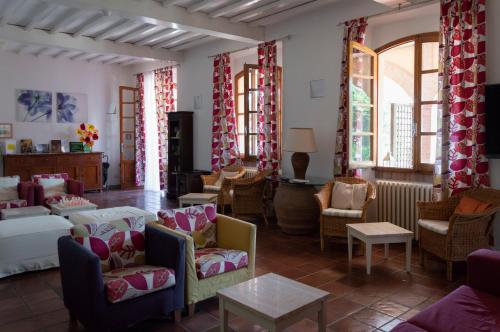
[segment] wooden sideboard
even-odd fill
[[[102,190],[102,152],[95,152],[85,153],[67,153],[19,154],[3,155],[3,167],[5,176],[19,175],[22,181],[30,181],[32,175],[39,174],[68,173],[70,178],[84,182],[85,190]]]

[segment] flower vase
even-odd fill
[[[84,148],[84,152],[92,152],[92,146],[86,145],[85,143]]]

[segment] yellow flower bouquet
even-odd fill
[[[76,131],[77,135],[79,135],[80,143],[81,141],[84,145],[84,149],[88,151],[90,151],[95,143],[99,138],[99,132],[96,127],[92,124],[86,123],[81,123],[79,127]]]

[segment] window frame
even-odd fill
[[[439,42],[439,32],[428,32],[404,37],[388,43],[376,49],[375,52],[379,55],[384,52],[404,44],[411,42],[415,42],[414,57],[414,95],[413,112],[415,131],[413,138],[413,168],[407,168],[388,167],[378,164],[378,159],[375,169],[387,172],[414,173],[433,174],[434,164],[421,163],[421,136],[436,136],[436,133],[430,132],[421,132],[422,125],[421,118],[421,105],[437,105],[441,104],[441,100],[433,101],[421,101],[422,92],[421,79],[423,74],[436,73],[440,69],[422,70],[422,44],[432,42]]]
[[[258,143],[258,126],[256,133],[250,133],[249,130],[250,123],[249,100],[249,93],[251,90],[258,91],[250,88],[250,70],[258,70],[258,64],[250,64],[244,63],[243,70],[236,74],[234,80],[234,93],[237,136],[241,135],[238,125],[238,116],[243,114],[244,118],[244,127],[243,131],[245,148],[244,146],[244,153],[240,152],[242,161],[247,162],[256,162],[258,157],[257,155],[248,155],[250,144],[250,136],[256,136]],[[276,85],[277,87],[276,96],[278,100],[276,104],[277,108],[278,144],[281,147],[282,117],[282,67],[277,66],[277,74]],[[244,109],[242,112],[237,98],[242,95],[244,96]],[[243,93],[239,93],[239,81],[243,76]],[[278,158],[281,160],[281,149],[280,149]],[[257,111],[257,118],[258,116],[258,109]]]

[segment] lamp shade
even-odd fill
[[[313,128],[289,128],[286,133],[284,144],[284,151],[297,152],[311,153],[317,151]]]

